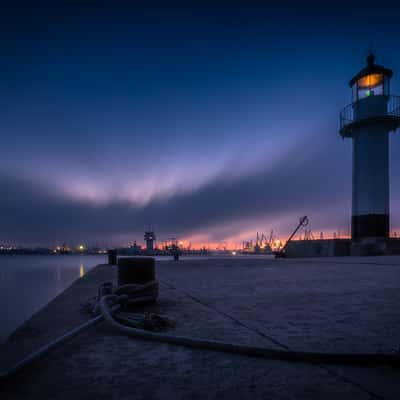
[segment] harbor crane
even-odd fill
[[[290,236],[281,250],[276,252],[275,255],[276,258],[284,258],[285,256],[285,250],[288,244],[292,239],[301,227],[304,227],[308,225],[309,221],[308,217],[306,216],[304,216],[299,219],[299,223],[293,232]]]

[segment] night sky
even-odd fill
[[[282,1],[276,7],[266,6],[267,2],[231,2],[227,5],[207,6],[171,5],[167,7],[148,2],[84,2],[50,2],[16,2],[12,8],[3,6],[0,15],[1,50],[0,165],[0,243],[27,245],[54,245],[61,242],[123,245],[135,239],[142,242],[144,230],[151,224],[161,240],[175,236],[195,243],[237,243],[273,228],[283,240],[302,215],[308,215],[313,234],[349,233],[351,209],[351,140],[342,140],[338,133],[339,111],[352,100],[348,80],[364,66],[371,41],[378,63],[393,69],[392,94],[400,94],[399,10],[384,3],[373,6],[335,2],[333,6],[296,1],[301,7]],[[400,229],[400,186],[399,135],[391,134],[391,230]]]

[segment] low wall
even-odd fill
[[[286,257],[323,257],[346,256],[350,256],[350,251],[351,239],[320,239],[318,240],[302,240],[289,242],[286,248]]]

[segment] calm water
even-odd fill
[[[2,317],[2,322],[0,326],[0,342],[4,341],[8,335],[33,314],[59,294],[75,280],[86,273],[97,264],[108,262],[106,256],[77,255],[39,256],[27,256],[0,256],[0,310]]]

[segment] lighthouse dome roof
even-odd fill
[[[349,82],[349,86],[351,87],[360,79],[366,76],[373,74],[381,74],[389,78],[393,77],[393,72],[392,70],[380,65],[376,64],[375,63],[375,57],[373,53],[370,53],[367,58],[367,66],[357,73]]]

